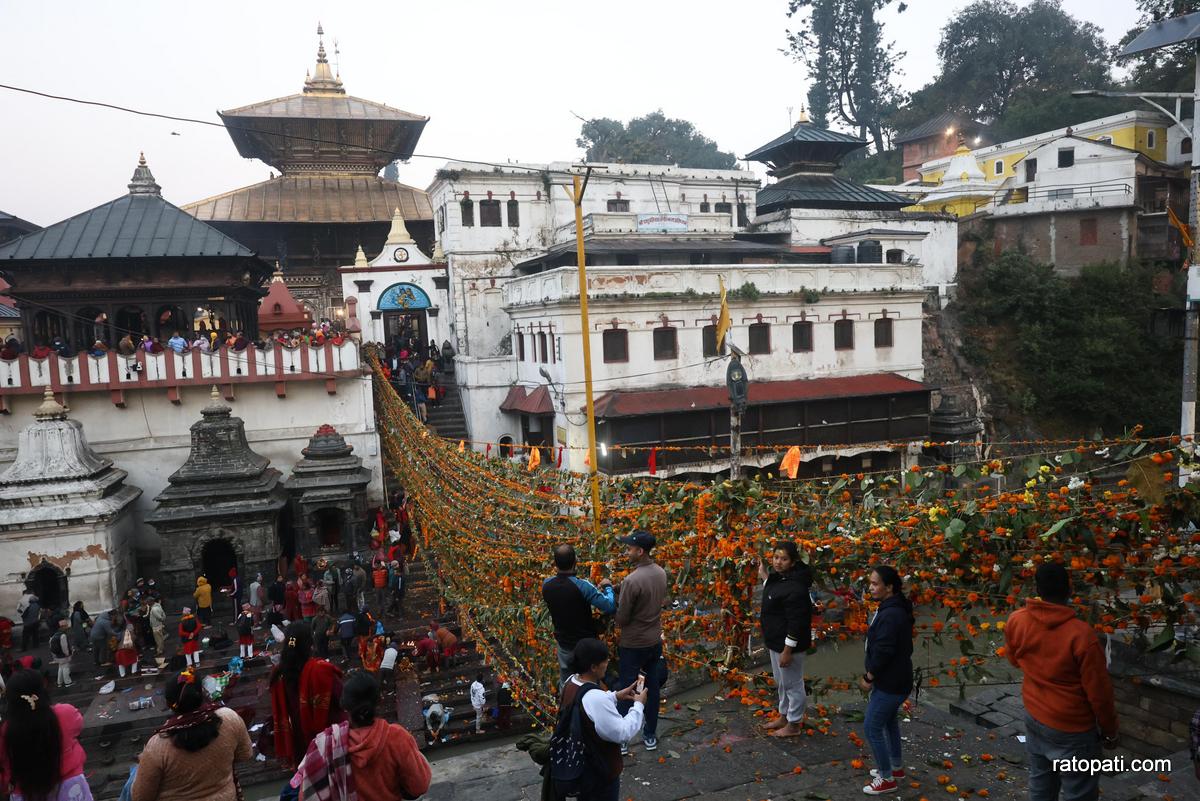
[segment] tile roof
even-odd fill
[[[549,392],[545,386],[539,386],[527,393],[527,388],[519,385],[511,387],[506,397],[499,407],[502,411],[535,415],[553,415],[554,411]]]
[[[892,142],[897,145],[907,142],[925,138],[942,132],[951,127],[965,132],[986,130],[986,126],[982,123],[968,119],[952,112],[944,112],[915,127],[898,135]]]
[[[274,118],[391,120],[418,122],[429,121],[426,117],[391,107],[381,103],[348,95],[296,94],[219,112],[222,118],[239,117]]]
[[[852,376],[749,383],[748,405],[764,405],[813,400],[899,394],[931,391],[931,386],[891,373]],[[610,391],[595,400],[595,414],[598,419],[715,410],[729,407],[729,392],[725,386],[699,386],[693,387],[638,391]]]
[[[828,143],[848,145],[853,145],[853,150],[867,145],[866,141],[854,136],[833,131],[817,126],[809,122],[799,122],[790,130],[775,139],[747,154],[744,158],[748,160],[756,160],[783,146],[795,143]]]
[[[897,194],[880,190],[835,175],[803,173],[793,175],[759,190],[756,199],[756,210],[759,215],[790,207],[805,208],[857,209],[890,209],[895,210],[912,205],[912,201]]]
[[[40,260],[109,258],[227,256],[249,257],[254,255],[250,249],[154,194],[129,194],[0,246],[0,260]]]
[[[318,222],[339,223],[390,222],[395,208],[399,207],[405,220],[433,220],[433,211],[426,192],[372,175],[346,175],[294,174],[276,177],[270,180],[185,205],[183,209],[200,220],[224,222]]]

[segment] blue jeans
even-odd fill
[[[891,779],[892,770],[903,768],[898,719],[898,711],[908,695],[887,693],[877,689],[872,689],[864,718],[864,733],[873,753],[881,778]]]
[[[1063,732],[1040,723],[1026,713],[1025,717],[1026,737],[1026,748],[1030,758],[1030,776],[1029,781],[1030,801],[1058,801],[1060,794],[1063,801],[1095,801],[1099,794],[1099,774],[1057,771],[1053,767],[1053,760],[1076,758],[1085,759],[1103,759],[1098,730],[1082,732]]]
[[[619,675],[618,686],[612,689],[617,692],[636,682],[640,670],[646,674],[647,699],[644,712],[644,738],[656,738],[660,696],[659,673],[659,662],[662,656],[662,647],[661,642],[653,646],[641,648],[619,647]],[[618,702],[618,711],[624,716],[632,706],[631,701]]]

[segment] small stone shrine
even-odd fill
[[[67,610],[74,601],[81,601],[92,614],[112,608],[122,589],[133,584],[133,542],[137,529],[132,507],[143,491],[123,483],[128,474],[90,448],[80,421],[67,419],[67,410],[56,401],[50,387],[46,387],[43,404],[34,411],[35,422],[20,431],[16,459],[0,476],[0,560],[6,567],[0,578],[0,607],[11,611],[27,585],[36,593],[45,609]]]
[[[367,547],[367,487],[371,480],[371,471],[362,466],[362,458],[352,455],[353,447],[331,426],[326,424],[319,428],[302,451],[303,457],[294,467],[291,476],[285,483],[292,507],[292,517],[296,524],[296,541],[300,552],[305,555],[344,555]]]
[[[981,448],[977,443],[984,430],[982,423],[964,407],[960,399],[953,394],[943,394],[940,404],[930,417],[930,437],[938,444],[926,449],[935,460],[952,465],[975,461],[981,458]]]
[[[191,449],[185,464],[169,477],[169,485],[155,500],[158,506],[145,520],[157,529],[162,539],[161,581],[167,593],[180,597],[192,593],[197,577],[204,574],[215,588],[227,585],[229,570],[236,567],[245,587],[255,572],[274,575],[280,554],[291,555],[290,531],[280,532],[281,516],[288,502],[279,470],[269,467],[269,460],[253,451],[248,444],[243,419],[233,416],[214,386],[211,403],[202,409],[202,419],[191,426]]]

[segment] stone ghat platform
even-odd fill
[[[91,653],[82,652],[73,657],[73,686],[53,691],[55,702],[73,703],[86,717],[81,742],[87,753],[86,773],[96,801],[117,798],[144,743],[169,716],[164,697],[166,685],[177,676],[178,670],[156,671],[152,656],[143,656],[139,675],[117,678],[113,667],[95,668]],[[469,686],[477,673],[483,672],[489,706],[494,706],[498,681],[469,642],[465,653],[459,655],[453,665],[431,674],[423,670],[397,677],[396,687],[381,700],[380,715],[409,729],[421,747],[432,754],[445,745],[505,738],[529,729],[529,718],[514,707],[511,728],[502,731],[488,717],[482,735],[474,732],[474,714],[469,701]],[[272,664],[266,655],[248,661],[240,678],[227,689],[222,701],[246,719],[254,746],[254,760],[236,766],[243,787],[281,785],[291,775],[274,758],[267,725],[270,714],[269,678]],[[453,609],[439,615],[439,599],[420,562],[410,568],[410,586],[403,617],[385,616],[383,625],[402,640],[416,638],[435,619],[458,635],[459,631]],[[213,625],[206,632],[211,644],[202,652],[201,677],[224,670],[238,651],[235,642],[212,648],[212,638],[234,633],[228,603],[217,604]],[[436,692],[453,713],[438,742],[431,742],[426,738],[420,698]],[[331,660],[347,671],[361,667],[357,657],[344,661],[335,642],[331,644]],[[51,684],[54,680],[54,669],[45,643],[35,653],[41,657]],[[150,698],[153,706],[131,711],[128,704],[141,698]],[[269,635],[264,629],[256,631],[256,655]],[[100,688],[116,677],[116,689],[112,694],[99,694]],[[177,631],[178,615],[170,614],[166,625],[169,633]],[[173,655],[179,639],[169,635],[167,653]],[[167,609],[178,609],[182,603],[167,601]]]

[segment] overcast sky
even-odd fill
[[[296,93],[315,60],[317,20],[324,24],[330,57],[337,38],[341,73],[348,93],[431,117],[416,152],[437,158],[415,158],[401,170],[401,180],[423,189],[445,157],[539,162],[577,158],[578,115],[625,119],[661,107],[667,115],[689,119],[723,148],[743,154],[786,130],[790,105],[798,109],[807,90],[803,69],[784,54],[787,0],[751,0],[735,3],[700,0],[609,0],[589,3],[558,0],[466,0],[321,3],[211,0],[201,3],[112,1],[51,4],[0,0],[0,83],[175,115],[215,120],[215,111]],[[180,205],[264,180],[270,167],[240,157],[223,129],[151,119],[0,90],[0,209],[44,226],[122,195],[142,149],[167,199]],[[916,89],[936,71],[937,32],[946,16],[967,0],[909,0],[906,13],[886,15],[886,34],[906,50],[904,88]],[[1132,0],[1063,0],[1068,12],[1100,25],[1113,42],[1137,22]]]

